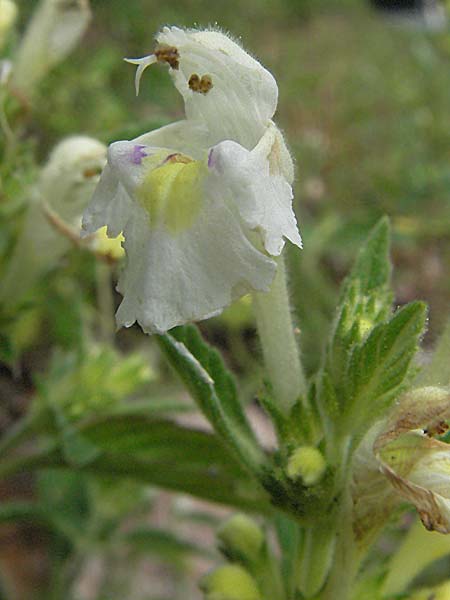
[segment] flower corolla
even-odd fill
[[[281,253],[286,238],[301,248],[301,240],[292,206],[293,165],[281,133],[271,120],[276,109],[278,90],[274,77],[234,41],[219,31],[182,30],[176,27],[165,27],[157,36],[157,44],[153,55],[129,61],[138,65],[136,80],[137,90],[144,68],[155,63],[166,63],[176,87],[184,99],[186,118],[129,141],[114,142],[109,148],[107,164],[90,205],[84,214],[83,229],[89,234],[106,225],[110,237],[123,232],[127,262],[117,284],[123,299],[116,316],[119,325],[130,326],[137,321],[147,333],[164,332],[177,325],[217,315],[234,300],[250,292],[269,290],[277,268],[276,257]]]

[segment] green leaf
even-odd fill
[[[255,437],[238,398],[236,385],[233,376],[226,368],[219,352],[207,344],[202,338],[198,328],[193,325],[186,325],[172,330],[171,334],[174,338],[183,343],[192,355],[197,359],[213,380],[216,393],[220,399],[221,403],[226,405],[228,413],[232,416],[233,420],[250,436]]]
[[[94,445],[100,452],[92,461],[77,467],[83,471],[103,474],[114,477],[132,478],[169,489],[190,494],[205,499],[245,509],[266,512],[270,510],[267,495],[230,454],[217,436],[201,431],[188,429],[168,420],[153,419],[143,415],[106,416],[86,424],[79,430],[83,438]],[[41,462],[40,466],[69,466],[61,448],[47,456],[46,462]]]
[[[92,508],[87,480],[85,476],[73,468],[69,462],[70,470],[62,471],[55,469],[47,469],[40,471],[38,475],[36,488],[40,511],[45,518],[47,523],[54,531],[72,541],[82,537],[86,531]]]
[[[347,387],[346,408],[355,428],[360,421],[371,421],[380,416],[403,390],[408,381],[410,363],[418,348],[418,344],[426,322],[426,305],[420,302],[414,302],[402,308],[385,324],[377,325],[372,331],[363,344],[355,347],[350,357],[347,375]]]
[[[425,324],[426,310],[422,303],[414,303],[405,307],[392,316],[392,293],[390,289],[389,226],[387,219],[382,219],[374,228],[360,252],[351,272],[343,284],[339,303],[318,380],[318,402],[325,420],[324,427],[330,433],[339,429],[341,433],[350,432],[356,438],[369,428],[375,419],[380,416],[403,390],[408,380],[410,364],[417,349],[419,340]]]
[[[360,252],[353,268],[343,284],[330,338],[327,349],[326,360],[326,368],[335,387],[339,388],[345,381],[345,373],[348,354],[353,344],[361,342],[370,330],[378,323],[385,321],[391,312],[392,296],[390,285],[391,264],[389,258],[389,224],[387,219],[382,219],[374,228]]]
[[[76,467],[85,465],[95,459],[99,452],[99,450],[95,445],[84,438],[75,428],[68,424],[62,431],[61,434],[62,446],[65,457],[68,463]]]
[[[383,217],[372,230],[368,238],[366,243],[359,252],[357,259],[348,279],[343,289],[343,295],[346,294],[348,284],[356,279],[359,283],[361,294],[369,294],[373,291],[379,289],[384,288],[389,285],[391,273],[391,266],[389,257],[390,241],[390,229],[388,217]]]
[[[159,344],[164,353],[183,381],[201,410],[216,431],[227,444],[244,466],[248,468],[255,475],[259,474],[265,461],[265,456],[257,441],[238,399],[234,382],[231,376],[225,368],[218,352],[205,343],[194,326],[190,325],[178,328],[170,334],[158,336]]]

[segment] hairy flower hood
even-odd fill
[[[216,315],[235,299],[251,291],[269,291],[276,269],[275,257],[281,253],[286,239],[301,247],[301,241],[292,207],[293,165],[282,135],[271,120],[276,108],[278,90],[274,77],[234,41],[219,31],[200,31],[166,27],[157,35],[154,53],[141,59],[129,59],[139,66],[136,75],[137,90],[144,69],[153,63],[166,64],[176,87],[184,99],[186,119],[147,133],[131,141],[120,141],[111,145],[108,152],[108,162],[91,203],[84,215],[83,228],[88,234],[107,224],[109,235],[116,236],[123,231],[127,261],[117,287],[124,297],[117,314],[118,325],[130,326],[137,320],[146,332],[163,332],[179,324]]]

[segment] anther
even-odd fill
[[[188,83],[189,88],[193,91],[198,93],[207,94],[213,86],[212,79],[210,75],[204,75],[200,78],[198,74],[194,73],[190,76]]]
[[[177,70],[179,67],[179,58],[180,58],[178,50],[176,47],[163,44],[158,44],[155,49],[154,54],[156,57],[158,62],[166,62],[172,68]]]

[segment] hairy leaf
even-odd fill
[[[226,370],[218,352],[205,343],[194,326],[179,327],[171,334],[158,336],[159,343],[166,356],[181,378],[200,408],[215,430],[219,434],[243,465],[256,475],[260,473],[261,468],[265,461],[265,456],[255,437],[237,397],[235,386],[231,376]]]
[[[208,432],[188,429],[168,420],[153,419],[142,415],[123,415],[112,417],[104,417],[84,425],[80,432],[85,440],[95,445],[99,454],[88,463],[77,466],[84,472],[101,473],[109,476],[135,479],[172,490],[186,493],[205,499],[245,509],[267,512],[270,508],[266,494],[233,457],[218,437]],[[41,462],[39,466],[69,466],[63,450],[60,446]]]

